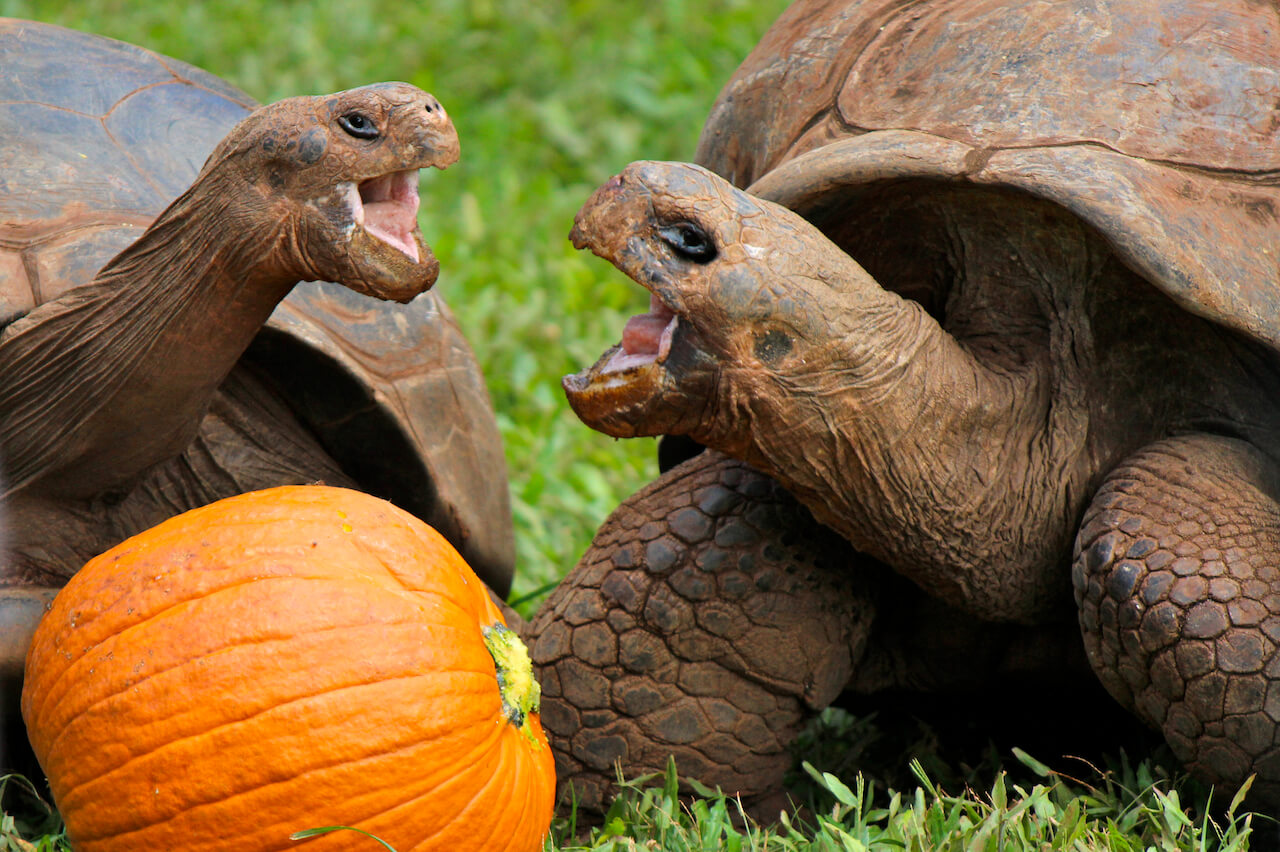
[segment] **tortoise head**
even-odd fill
[[[458,160],[459,140],[448,114],[434,97],[407,83],[381,83],[324,96],[289,98],[257,109],[238,124],[211,155],[192,191],[213,174],[215,191],[233,193],[239,200],[236,216],[262,217],[265,228],[284,228],[276,239],[300,278],[337,281],[363,294],[405,302],[432,286],[440,265],[423,239],[417,223],[419,170],[426,167],[444,168]]]
[[[865,271],[809,223],[782,206],[753,197],[699,166],[683,163],[639,162],[631,165],[596,191],[577,215],[571,235],[572,243],[605,259],[651,292],[650,311],[629,320],[620,340],[591,367],[564,379],[563,385],[573,409],[586,424],[617,437],[733,431],[736,427],[723,421],[765,394],[763,383],[800,381],[802,375],[828,366],[846,330],[837,327],[858,312],[845,310],[859,292],[874,300],[885,295]]]

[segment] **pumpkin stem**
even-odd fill
[[[541,688],[534,675],[528,650],[517,634],[499,621],[481,630],[487,648],[495,663],[498,684],[504,715],[508,722],[520,729],[526,737],[537,745],[538,741],[532,730],[529,715],[538,713],[540,706]]]

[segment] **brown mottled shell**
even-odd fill
[[[1035,0],[797,0],[778,20],[723,90],[699,141],[698,161],[737,183],[812,218],[870,183],[912,178],[1013,187],[1062,205],[1101,231],[1128,264],[1188,310],[1234,328],[1276,348],[1280,345],[1280,18],[1275,4],[1241,0],[1093,0],[1060,4]]]
[[[169,202],[189,186],[214,146],[255,104],[249,96],[198,68],[125,43],[29,21],[0,20],[0,323],[91,280],[105,263],[140,234]],[[300,284],[278,308],[246,355],[269,374],[289,402],[340,464],[366,489],[415,513],[447,536],[482,577],[503,594],[508,589],[515,560],[505,461],[491,404],[475,357],[441,297],[432,290],[407,305],[372,301],[335,284]]]

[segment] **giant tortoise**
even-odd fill
[[[514,551],[505,463],[493,412],[477,363],[445,303],[431,291],[439,266],[417,227],[419,169],[455,162],[459,144],[450,117],[433,96],[405,83],[383,83],[322,97],[291,98],[257,110],[248,96],[202,70],[131,45],[33,22],[7,19],[0,24],[0,448],[5,535],[0,564],[0,683],[6,703],[15,700],[27,640],[46,599],[89,557],[173,514],[237,493],[282,484],[320,481],[368,490],[413,512],[443,532],[499,595],[509,589]]]
[[[842,693],[916,692],[922,697],[976,683],[979,691],[953,711],[977,717],[1030,693],[998,690],[1002,678],[1033,676],[1075,692],[1090,667],[1115,701],[1159,732],[1191,773],[1232,790],[1255,772],[1254,806],[1280,808],[1280,134],[1280,14],[1272,3],[1128,0],[1046,3],[1035,0],[797,0],[724,88],[699,141],[697,164],[636,163],[599,189],[578,214],[572,237],[650,291],[651,310],[628,323],[619,346],[564,383],[571,403],[586,424],[615,436],[672,435],[705,448],[620,506],[530,628],[561,776],[598,801],[619,759],[627,772],[660,768],[669,753],[691,775],[747,795],[775,790],[788,763],[786,746],[804,719]],[[1097,730],[1105,706],[1075,703],[1075,723]],[[1054,709],[1027,701],[1020,712],[1034,718]]]

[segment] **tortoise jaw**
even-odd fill
[[[651,359],[635,360],[635,356],[627,356],[619,343],[607,350],[593,366],[563,378],[562,385],[571,408],[586,425],[611,436],[621,438],[662,433],[645,429],[646,415],[651,403],[658,398],[665,383],[661,366]]]
[[[618,378],[665,363],[672,344],[681,325],[679,313],[659,291],[671,290],[651,271],[646,274],[645,265],[636,252],[625,246],[618,248],[611,240],[597,232],[598,210],[608,205],[612,195],[621,194],[623,186],[621,176],[615,176],[597,191],[577,215],[569,237],[575,248],[588,251],[606,261],[648,290],[650,299],[648,313],[633,315],[624,327],[619,344],[611,348],[592,367],[577,375],[585,377],[589,374],[599,379]]]
[[[707,347],[698,317],[691,311],[670,260],[641,236],[652,230],[652,215],[644,183],[628,178],[626,173],[616,176],[595,191],[576,216],[569,238],[575,248],[596,254],[650,293],[649,312],[631,316],[622,332],[620,342],[605,352],[592,366],[564,378],[562,384],[571,407],[586,425],[615,437],[647,436],[682,432],[697,425],[691,422],[714,387],[717,364]]]
[[[623,331],[620,342],[606,350],[592,366],[563,378],[562,385],[571,408],[584,423],[597,430],[618,438],[667,434],[677,430],[688,411],[688,401],[706,389],[700,379],[711,374],[695,326],[665,303],[658,295],[650,293],[650,312],[630,317]]]
[[[419,168],[409,168],[367,178],[342,181],[334,188],[346,237],[346,255],[350,264],[349,273],[340,278],[345,285],[363,294],[392,301],[407,302],[434,285],[439,273],[439,263],[423,237],[416,217],[421,204],[418,188]]]
[[[668,310],[665,316],[653,313],[632,317],[623,333],[622,340],[605,351],[593,365],[572,376],[575,389],[586,391],[591,384],[613,387],[635,380],[643,380],[650,373],[662,369],[669,356],[679,325],[679,318]]]

